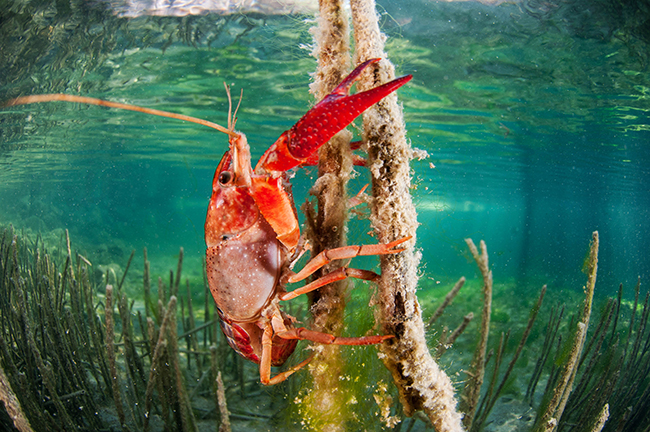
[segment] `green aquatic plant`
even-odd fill
[[[483,278],[483,305],[480,335],[463,393],[461,397],[461,403],[459,409],[464,413],[463,424],[467,429],[471,429],[474,419],[475,411],[477,407],[484,378],[488,337],[490,325],[492,298],[492,291],[493,279],[492,272],[489,267],[489,261],[486,244],[482,239],[480,243],[481,251],[480,253],[471,239],[466,239],[466,242],[479,269]]]
[[[486,355],[481,363],[486,371],[485,383],[477,391],[481,396],[471,420],[466,423],[468,430],[479,432],[494,422],[501,424],[519,418],[517,423],[519,430],[560,431],[639,430],[640,425],[647,425],[650,389],[650,330],[647,325],[650,313],[650,291],[641,307],[639,300],[639,282],[636,287],[634,304],[622,302],[622,286],[616,299],[609,299],[603,308],[595,328],[588,330],[596,282],[599,240],[598,233],[594,232],[588,255],[587,268],[588,277],[582,306],[567,324],[562,321],[569,304],[554,307],[547,313],[541,309],[546,290],[544,285],[537,301],[533,306],[519,342],[510,354],[511,331],[502,332],[498,343]],[[485,282],[491,280],[487,263],[487,248],[483,245],[481,255],[474,247],[472,252]],[[536,333],[535,323],[540,312],[548,316],[544,337],[530,343],[529,336]],[[500,399],[508,391],[525,403],[508,408]],[[517,374],[529,375],[525,394],[515,382]],[[535,357],[530,357],[520,366],[516,365],[527,351],[540,353]],[[502,410],[492,415],[493,408],[500,407],[513,410],[504,419]],[[442,303],[446,306],[457,290],[456,286]],[[476,339],[483,340],[486,326],[481,326]],[[546,382],[542,395],[537,391],[539,382]],[[437,350],[446,339],[444,331],[438,341]],[[468,372],[471,379],[478,375],[474,369]],[[440,312],[433,312],[432,321],[436,322]],[[526,404],[537,411],[536,417],[530,409],[526,413]],[[476,351],[482,350],[482,344],[478,342]],[[511,317],[506,321],[518,322]],[[462,398],[464,404],[470,399]]]
[[[551,432],[555,430],[568,401],[579,366],[579,361],[586,338],[591,314],[593,298],[597,274],[599,241],[598,232],[594,232],[589,252],[589,258],[586,266],[588,277],[587,285],[585,287],[585,297],[583,309],[580,315],[570,343],[570,350],[569,355],[563,365],[558,379],[552,390],[551,396],[538,417],[534,430],[536,432],[546,431]]]
[[[635,290],[635,300],[633,304],[622,302],[622,285],[616,299],[609,299],[602,309],[599,319],[593,329],[589,328],[597,271],[599,236],[595,231],[590,245],[586,269],[588,276],[583,303],[578,313],[571,316],[568,323],[562,322],[566,312],[572,305],[561,305],[552,308],[548,316],[543,339],[531,347],[527,341],[541,307],[544,289],[532,311],[521,339],[498,385],[496,384],[500,366],[504,363],[509,332],[503,334],[493,355],[488,355],[486,366],[493,360],[492,375],[471,427],[472,431],[481,431],[492,421],[505,421],[489,415],[506,387],[515,363],[525,348],[540,353],[525,370],[532,371],[524,395],[517,393],[526,403],[537,411],[534,424],[518,426],[523,430],[572,432],[610,431],[637,431],[647,427],[650,389],[650,332],[647,325],[650,313],[650,290],[643,305],[639,306],[640,279]],[[538,384],[545,381],[546,385],[541,395],[537,394]],[[520,417],[531,418],[530,414]]]
[[[10,386],[18,397],[18,401],[34,430],[75,429],[78,424],[97,430],[103,424],[96,414],[99,409],[97,398],[93,397],[95,388],[110,382],[107,372],[101,334],[86,331],[100,327],[96,314],[88,314],[87,310],[94,310],[94,294],[88,279],[84,261],[80,256],[75,265],[70,254],[60,270],[38,242],[29,247],[10,230],[5,229],[0,240],[0,322],[2,326],[0,330],[0,364],[6,372]],[[82,411],[73,407],[83,406]],[[85,365],[93,365],[89,370]]]
[[[466,242],[482,278],[480,289],[483,299],[482,303],[481,322],[477,334],[471,365],[466,371],[463,366],[460,370],[467,374],[468,378],[465,382],[465,389],[461,397],[461,412],[465,408],[464,426],[470,431],[480,431],[491,422],[490,415],[500,398],[507,392],[517,393],[515,368],[529,344],[529,337],[532,332],[546,292],[546,286],[542,287],[539,297],[531,309],[528,321],[522,330],[522,334],[518,344],[512,353],[508,352],[511,329],[501,333],[499,344],[488,352],[488,335],[493,329],[491,316],[493,315],[493,277],[489,266],[487,246],[482,240],[480,244],[481,253],[471,240],[467,238]],[[441,359],[445,353],[456,348],[453,343],[471,321],[474,311],[468,313],[455,331],[449,337],[444,329],[437,340],[432,343]],[[429,320],[431,331],[435,331],[433,326],[442,314],[441,310],[449,305],[465,282],[464,276],[453,287]],[[479,296],[472,293],[467,300],[463,299],[463,308],[474,308]],[[452,313],[452,318],[458,318],[458,311]],[[510,323],[510,316],[500,324]],[[508,316],[504,309],[501,314]],[[515,325],[519,324],[517,320],[513,320]],[[464,355],[461,361],[467,361]],[[505,284],[498,287],[505,288]],[[469,409],[473,411],[469,416]],[[468,335],[464,333],[466,340]]]
[[[650,333],[648,328],[650,291],[647,292],[639,317],[636,310],[639,303],[640,277],[635,289],[635,301],[632,307],[622,307],[622,284],[619,289],[617,298],[608,300],[602,309],[599,320],[586,345],[578,365],[575,389],[567,401],[564,415],[559,419],[558,430],[562,432],[590,430],[590,425],[599,424],[604,407],[607,406],[611,419],[602,427],[606,431],[638,431],[650,424],[650,402],[647,397],[650,393]]]
[[[531,310],[527,325],[523,333],[515,351],[511,358],[506,370],[503,374],[497,386],[497,381],[499,374],[499,370],[505,357],[505,349],[510,331],[502,336],[494,363],[493,374],[487,392],[477,410],[475,420],[472,425],[471,430],[478,431],[485,423],[490,413],[494,407],[498,399],[506,388],[515,365],[519,359],[526,345],[527,341],[542,305],[547,288],[545,284],[540,291],[540,295],[536,303]]]
[[[237,427],[239,421],[273,422],[274,411],[248,412],[241,408],[241,398],[265,398],[259,390],[256,370],[240,360],[217,335],[211,298],[207,294],[203,322],[196,314],[188,282],[186,296],[180,292],[183,255],[181,250],[176,271],[170,272],[168,285],[159,277],[156,301],[150,290],[149,264],[145,261],[143,290],[149,297],[148,306],[134,311],[135,302],[124,294],[125,275],[106,275],[108,286],[94,284],[89,260],[71,250],[69,238],[63,239],[64,263],[59,266],[45,249],[39,237],[33,243],[6,228],[0,238],[0,397],[10,417],[0,417],[6,429],[13,427],[22,431],[70,429],[99,430],[201,430],[207,427]],[[622,290],[603,307],[594,330],[587,332],[596,272],[598,238],[595,233],[591,249],[591,264],[583,308],[568,326],[561,326],[564,309],[553,308],[549,316],[546,333],[532,372],[524,400],[539,408],[538,427],[562,431],[637,430],[647,423],[650,378],[650,290],[640,302],[640,280],[635,289],[635,301],[631,304],[622,301]],[[490,414],[513,381],[517,363],[526,347],[545,294],[543,289],[512,355],[509,348],[510,332],[504,332],[492,354],[485,355],[486,381],[471,426],[473,431],[484,430],[491,422]],[[347,374],[337,377],[334,392],[364,387],[369,401],[347,399],[340,416],[354,413],[355,407],[377,406],[366,415],[359,413],[344,425],[398,427],[405,413],[397,404],[388,376],[377,373],[376,369],[365,368],[358,380]],[[373,354],[361,349],[362,356],[347,352],[342,362],[372,362]],[[309,394],[312,383],[302,384],[302,389],[287,390],[301,382],[291,379],[281,394]],[[546,396],[536,397],[537,383],[546,380]],[[411,429],[419,420],[430,421],[416,413],[406,428]],[[441,307],[447,307],[458,290],[455,286]],[[479,263],[487,256],[487,247],[482,246]],[[364,304],[368,298],[353,299],[352,303]],[[312,427],[322,426],[314,416]],[[549,414],[558,421],[545,421]],[[439,350],[440,340],[430,350]],[[348,321],[359,321],[354,315]]]

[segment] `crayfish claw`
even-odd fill
[[[366,67],[381,60],[380,58],[374,58],[366,61],[358,65],[330,94],[344,95],[348,95],[351,87],[354,83],[356,81],[359,79],[360,75]]]

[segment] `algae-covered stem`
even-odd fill
[[[592,235],[592,239],[587,263],[588,279],[584,288],[585,298],[582,312],[574,334],[570,353],[562,369],[561,375],[555,387],[551,398],[544,411],[538,418],[533,430],[537,432],[551,432],[555,431],[564,411],[567,401],[572,390],[573,382],[577,373],[580,358],[584,344],[590,319],[598,265],[599,235],[596,230]]]
[[[489,261],[487,247],[483,240],[480,241],[480,253],[472,240],[469,238],[465,240],[480,270],[483,280],[483,296],[484,296],[480,331],[477,348],[476,348],[470,369],[467,373],[468,377],[462,394],[460,408],[464,412],[463,424],[468,430],[472,430],[472,426],[476,409],[478,405],[481,389],[484,379],[486,361],[487,345],[490,326],[493,279],[492,272],[489,268]]]
[[[346,245],[345,224],[347,217],[346,201],[347,191],[346,187],[352,168],[352,158],[350,147],[351,133],[344,129],[319,149],[318,179],[311,192],[317,197],[318,205],[317,214],[311,206],[305,206],[308,225],[307,235],[312,248],[312,257],[325,250]],[[349,19],[341,0],[320,0],[318,20],[314,33],[315,46],[313,54],[319,61],[310,90],[316,100],[321,100],[333,90],[349,72],[350,63],[349,30]],[[313,380],[312,390],[306,401],[306,406],[310,406],[319,416],[329,431],[344,430],[346,397],[341,393],[339,382],[342,369],[342,363],[339,345],[321,346],[320,355],[315,358],[310,369]],[[332,334],[340,334],[344,319],[345,295],[347,284],[345,280],[326,285],[310,295],[311,310],[314,330]],[[336,262],[323,268],[313,276],[317,278],[331,271],[341,264]]]
[[[347,190],[346,186],[352,167],[352,159],[349,147],[351,136],[349,131],[343,130],[319,149],[318,179],[311,191],[317,198],[318,204],[317,214],[313,215],[313,210],[307,209],[311,214],[309,218],[309,238],[313,257],[322,251],[346,245],[345,222],[347,217],[346,200]],[[310,91],[320,101],[331,92],[347,74],[350,64],[348,19],[340,0],[321,1],[317,28],[315,32],[315,45],[314,54],[318,59],[318,65]],[[315,328],[320,331],[336,333],[341,327],[343,307],[343,292],[346,286],[345,281],[329,284],[310,294]],[[314,279],[328,273],[341,264],[333,262],[314,274]],[[338,347],[332,345],[326,349]]]
[[[19,400],[13,391],[6,375],[0,363],[0,401],[3,403],[8,415],[10,416],[14,423],[14,426],[21,432],[34,432],[27,418],[24,413]]]
[[[121,393],[120,378],[117,373],[115,349],[114,344],[113,296],[113,285],[106,285],[105,310],[106,340],[106,349],[109,362],[110,372],[111,376],[112,390],[115,407],[121,427],[123,431],[129,431],[126,421],[123,404],[121,398]]]
[[[439,367],[432,357],[426,343],[424,325],[416,295],[420,255],[412,247],[401,253],[381,258],[381,277],[379,281],[379,317],[383,332],[396,335],[394,339],[385,342],[381,349],[384,363],[393,375],[406,414],[410,416],[417,410],[424,410],[438,432],[463,431],[460,414],[456,410],[453,387],[450,379]],[[417,225],[417,214],[410,195],[410,161],[414,154],[406,139],[404,122],[401,109],[397,102],[397,96],[393,94],[382,100],[364,114],[364,136],[368,146],[368,162],[372,175],[372,185],[374,200],[372,207],[372,222],[379,242],[387,242],[405,236],[413,236],[414,243]],[[351,5],[356,51],[356,62],[375,57],[387,58],[384,48],[384,36],[380,33],[374,0],[351,0]],[[358,90],[362,91],[394,78],[394,68],[388,60],[383,60],[363,75],[358,84]]]

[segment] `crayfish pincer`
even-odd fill
[[[336,281],[349,277],[373,281],[378,276],[371,271],[342,267],[290,292],[285,292],[285,284],[303,280],[333,260],[348,259],[363,255],[383,255],[403,251],[397,247],[411,237],[403,238],[387,244],[348,246],[324,251],[309,261],[302,270],[283,279],[297,251],[300,236],[297,215],[285,172],[293,168],[317,163],[317,149],[365,110],[410,80],[410,74],[364,92],[349,95],[349,89],[365,68],[380,59],[371,59],[361,64],[327,96],[310,110],[289,130],[284,132],[264,154],[254,169],[250,162],[250,150],[245,135],[234,131],[234,121],[229,119],[230,146],[217,167],[213,182],[213,191],[205,222],[206,260],[209,285],[221,319],[221,327],[231,347],[243,357],[260,365],[260,379],[263,384],[277,384],[310,362],[313,355],[286,371],[271,378],[271,366],[281,366],[295,349],[298,340],[308,340],[323,344],[356,345],[376,344],[392,337],[379,335],[351,338],[344,338],[293,326],[294,319],[281,310],[279,303]]]

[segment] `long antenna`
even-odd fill
[[[223,85],[224,83],[225,90],[227,94],[229,104],[228,115],[228,129],[230,130],[234,130],[234,126],[232,120],[233,120],[232,111],[232,102],[230,90],[230,86],[228,85],[224,82]]]
[[[194,123],[209,127],[217,130],[230,136],[236,136],[237,133],[220,125],[209,121],[189,116],[160,110],[141,107],[134,105],[113,102],[95,98],[63,94],[45,94],[43,95],[36,95],[19,97],[0,103],[0,108],[4,108],[21,105],[58,101],[88,104],[132,111],[163,117],[171,118]]]

